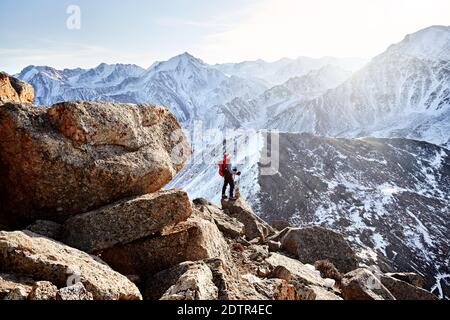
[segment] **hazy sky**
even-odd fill
[[[30,1],[0,0],[0,69],[12,73],[18,72],[27,65],[50,65],[58,68],[71,67],[93,67],[102,62],[113,63],[135,63],[147,68],[156,60],[165,60],[180,53],[187,51],[209,63],[262,59],[272,61],[284,57],[313,56],[348,56],[369,58],[385,50],[388,45],[402,40],[405,35],[431,25],[450,25],[450,0],[444,0],[201,0],[121,0],[36,0]],[[80,29],[67,29],[67,8],[71,5],[77,5],[81,11]]]

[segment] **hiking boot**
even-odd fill
[[[229,198],[225,195],[222,195],[222,199],[227,199]]]

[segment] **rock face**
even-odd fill
[[[141,239],[125,244],[112,247],[101,252],[101,257],[116,270],[124,274],[136,274],[146,277],[153,274],[176,265],[185,261],[194,261],[212,258],[218,258],[224,261],[230,261],[230,256],[229,249],[225,240],[215,224],[211,222],[195,216],[191,216],[188,220],[166,230],[159,236],[152,236]]]
[[[83,283],[79,282],[69,287],[62,288],[57,292],[56,296],[56,300],[93,300],[93,295],[85,289]]]
[[[196,207],[201,213],[201,214],[205,219],[212,220],[223,234],[231,238],[237,238],[245,234],[245,228],[244,224],[240,222],[236,219],[226,214],[221,210],[215,206],[206,202],[199,202],[199,198],[194,203]]]
[[[272,253],[265,261],[275,269],[288,270],[292,276],[288,278],[291,280],[294,277],[303,283],[308,284],[321,286],[325,286],[324,279],[320,277],[320,273],[314,271],[314,268],[309,267],[297,260],[278,253]],[[286,271],[280,273],[285,280],[286,278]]]
[[[17,290],[23,293],[27,296],[30,293],[35,282],[31,278],[27,277],[21,277],[16,275],[8,274],[4,274],[0,273],[0,300],[5,299],[12,291]]]
[[[327,288],[311,285],[313,286],[309,286],[313,292],[315,296],[315,300],[345,300],[331,291],[326,289]]]
[[[7,75],[6,73],[0,72],[0,105],[6,103],[32,103],[34,99],[34,90],[32,86],[25,82],[16,78]]]
[[[29,301],[30,300],[54,300],[56,297],[58,290],[58,288],[50,282],[48,281],[37,281],[33,286],[31,291],[28,296]]]
[[[361,268],[360,268],[348,273],[343,277],[342,282],[341,288],[342,296],[347,300],[396,300],[393,294],[384,286],[380,280],[378,275],[373,274],[370,270]]]
[[[306,265],[297,260],[278,253],[272,253],[270,257],[265,260],[273,269],[271,273],[271,277],[283,279],[287,281],[295,287],[298,298],[298,300],[343,300],[338,294],[339,293],[327,287],[326,280],[321,277],[319,272],[310,265]]]
[[[213,281],[213,275],[210,269],[204,262],[192,263],[188,262],[187,270],[181,275],[174,285],[173,285],[165,292],[161,298],[161,300],[213,300],[218,298],[218,290]],[[183,268],[183,264],[179,267]]]
[[[100,260],[76,249],[71,248],[55,241],[48,239],[28,231],[20,232],[2,232],[0,234],[0,272],[28,275],[34,279],[49,281],[59,287],[65,287],[69,281],[81,281],[88,291],[92,293],[95,299],[104,300],[119,299],[126,300],[141,299],[141,295],[137,287],[124,276],[114,271]]]
[[[52,221],[44,220],[37,220],[26,228],[28,230],[34,233],[44,236],[48,238],[54,239],[59,241],[61,239],[63,228],[62,230],[62,225]]]
[[[363,263],[370,265],[381,262],[390,266],[386,271],[417,272],[424,277],[424,289],[442,288],[442,298],[450,297],[450,282],[439,275],[450,274],[448,255],[450,251],[450,238],[441,235],[450,235],[450,224],[441,222],[447,221],[450,213],[450,149],[419,141],[404,139],[378,139],[372,138],[344,139],[293,133],[279,133],[280,164],[277,175],[259,176],[260,190],[253,203],[260,217],[269,222],[281,219],[288,221],[294,226],[318,225],[343,233],[360,257],[370,251]],[[427,125],[436,132],[450,132],[450,130],[442,131]],[[374,261],[369,257],[378,255],[378,260]],[[448,115],[445,122],[450,125]],[[422,236],[424,231],[430,238]]]
[[[256,215],[248,204],[241,198],[234,200],[222,199],[222,208],[226,213],[240,222],[245,225],[245,234],[248,240],[256,238],[260,238],[262,240],[275,233],[275,230],[268,224],[263,220]]]
[[[270,277],[282,279],[289,282],[289,284],[293,285],[296,291],[299,300],[343,300],[334,291],[327,288],[325,279],[321,278],[320,273],[312,266],[304,264],[297,260],[278,253],[272,253],[265,261],[273,268]]]
[[[320,227],[307,227],[305,228],[289,228],[281,240],[282,245],[282,249],[296,256],[301,262],[313,264],[319,260],[328,260],[334,264],[341,272],[348,272],[357,268],[357,262],[355,254],[342,235],[334,231]]]
[[[167,190],[119,201],[111,205],[84,214],[78,215],[68,219],[64,225],[64,232],[63,241],[72,246],[88,252],[94,252],[111,247],[117,244],[125,244],[151,235],[165,228],[168,228],[178,223],[186,220],[192,214],[192,208],[188,196],[184,191],[178,190]]]
[[[382,275],[380,279],[382,284],[388,289],[397,300],[437,300],[437,297],[433,294],[419,287],[413,285],[407,282],[391,277],[387,275]]]
[[[399,272],[395,273],[387,273],[384,275],[394,278],[408,283],[416,287],[422,288],[424,282],[423,278],[419,275],[415,273],[410,272],[406,273],[402,273]]]
[[[273,278],[274,279],[265,279],[259,282],[256,282],[254,285],[257,291],[263,295],[269,300],[299,300],[298,294],[294,285],[290,284],[286,280]]]
[[[203,275],[206,275],[206,278],[211,280],[216,289],[212,288],[210,282],[205,280],[208,288],[207,292],[211,293],[217,299],[224,300],[245,299],[248,293],[247,299],[255,298],[257,294],[255,290],[245,290],[246,288],[240,284],[240,275],[236,271],[233,275],[233,270],[220,259],[208,259],[208,260],[192,262],[184,262],[158,273],[147,279],[145,287],[145,299],[152,300],[160,299],[164,296],[168,298],[167,294],[170,288],[174,288],[175,285],[182,286],[192,286],[192,280],[190,284],[182,285],[182,282],[189,279],[186,274],[192,274],[192,270],[198,270],[201,268]],[[204,265],[209,268],[209,272],[204,269]],[[209,277],[211,272],[212,278]],[[174,295],[172,298],[175,299]]]
[[[4,300],[26,300],[28,297],[29,293],[26,288],[21,287],[17,287],[13,289],[5,296]]]
[[[157,191],[170,181],[181,168],[190,152],[190,148],[174,116],[166,108],[150,105],[135,105],[77,101],[61,103],[48,108],[40,108],[26,105],[14,104],[3,105],[0,109],[0,155],[1,172],[0,177],[0,223],[9,226],[23,225],[37,219],[62,220],[74,214],[82,213],[125,197],[145,194]]]
[[[145,289],[144,298],[147,300],[157,300],[161,298],[170,287],[176,283],[183,274],[185,274],[190,267],[196,264],[196,262],[184,262],[177,265],[159,272],[152,276],[148,278],[146,282]]]

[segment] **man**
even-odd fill
[[[232,169],[231,160],[231,156],[227,151],[226,153],[225,151],[223,160],[219,162],[219,174],[224,178],[224,182],[222,190],[222,199],[227,198],[225,194],[228,184],[230,187],[230,192],[229,190],[230,199],[235,199],[233,194],[235,185],[233,174],[241,175],[241,172],[238,172],[236,168]]]

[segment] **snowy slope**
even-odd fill
[[[169,184],[166,188],[177,187],[182,188],[189,192],[190,198],[205,198],[219,205],[220,205],[221,191],[223,183],[223,179],[218,173],[218,163],[222,158],[223,152],[226,151],[232,154],[231,162],[235,168],[242,172],[241,176],[236,178],[236,184],[239,186],[242,196],[253,204],[257,203],[257,195],[259,191],[258,176],[259,169],[258,165],[266,137],[264,132],[252,130],[227,130],[221,131],[209,130],[203,137],[202,141],[195,141],[192,136],[190,141],[194,141],[194,153],[185,165],[181,172]],[[226,140],[226,145],[224,148],[224,140]]]
[[[230,75],[234,75],[245,78],[257,78],[262,79],[273,86],[281,84],[294,77],[300,77],[308,73],[313,70],[317,70],[325,66],[330,65],[344,69],[344,70],[355,71],[359,69],[367,62],[365,59],[353,58],[342,58],[326,57],[320,58],[300,57],[296,59],[289,59],[285,58],[272,62],[267,62],[263,60],[247,61],[236,63],[216,64],[215,67],[219,70]]]
[[[407,35],[401,43],[391,46],[387,51],[388,54],[400,54],[423,60],[442,61],[450,61],[450,44],[449,40],[450,26],[431,26],[413,34]]]
[[[404,137],[422,140],[449,146],[450,131],[450,27],[431,27],[408,36],[400,43],[392,46],[384,53],[376,57],[365,67],[340,86],[311,101],[298,103],[271,120],[267,127],[292,132],[308,132],[324,135],[352,137],[368,136],[391,137]]]
[[[427,289],[434,286],[438,295],[439,285],[446,296],[450,298],[450,284],[448,280],[440,279],[440,275],[450,274],[450,222],[450,151],[428,143],[404,139],[339,139],[314,136],[307,134],[280,134],[280,166],[278,174],[270,176],[259,175],[258,210],[266,220],[287,219],[292,225],[301,226],[310,224],[327,226],[344,233],[365,260],[385,261],[396,270],[417,272],[425,277]]]
[[[351,76],[351,73],[339,67],[331,65],[327,65],[317,70],[313,70],[309,72],[304,76],[291,78],[283,84],[274,86],[255,98],[250,100],[242,97],[236,98],[226,104],[215,106],[215,113],[217,116],[208,123],[208,127],[227,128],[237,128],[242,127],[258,129],[264,129],[269,121],[285,110],[303,101],[307,101],[315,98],[321,95],[331,88],[335,88]]]
[[[245,134],[234,131],[228,136],[229,150],[238,160],[232,162],[244,173],[239,183],[242,195],[266,221],[284,220],[295,226],[322,225],[343,232],[356,250],[363,263],[376,264],[386,270],[408,271],[420,273],[425,279],[427,289],[434,288],[436,294],[450,298],[450,282],[441,275],[450,274],[449,256],[450,252],[450,151],[428,143],[405,139],[340,139],[293,133],[279,133],[279,166],[275,174],[263,174],[266,150],[270,149],[267,133],[260,132],[248,140]],[[216,163],[221,159],[222,150],[221,137],[210,143],[197,150],[209,157],[201,158],[197,153],[168,187],[183,187],[193,198],[203,197],[219,205],[223,179],[218,175]]]

